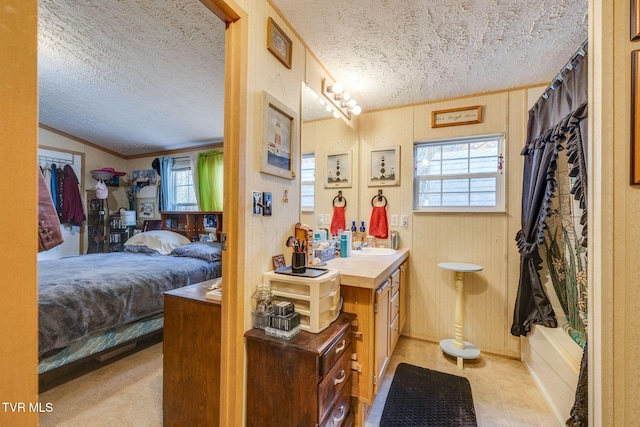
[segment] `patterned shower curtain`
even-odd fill
[[[580,206],[580,202],[574,199],[571,190],[576,184],[576,178],[569,176],[569,168],[567,156],[561,153],[558,158],[558,167],[556,171],[556,181],[558,185],[551,214],[546,221],[545,237],[544,244],[545,252],[544,256],[551,281],[556,294],[560,302],[566,322],[560,322],[565,330],[577,344],[584,348],[587,341],[586,327],[588,318],[587,313],[587,259],[586,244],[583,234],[584,226],[580,223],[585,210]]]

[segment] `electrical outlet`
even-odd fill
[[[392,214],[391,217],[391,226],[393,227],[397,227],[399,225],[398,216],[397,214]]]
[[[318,227],[321,227],[323,224],[324,226],[323,215],[324,214],[318,214],[317,217],[317,223]]]
[[[331,215],[329,214],[324,214],[324,224],[327,225],[331,224]]]
[[[401,215],[401,226],[406,228],[407,226],[408,228],[408,215]]]
[[[263,208],[262,215],[265,216],[271,216],[272,214],[272,194],[265,191],[262,195],[262,200]]]
[[[262,193],[258,191],[252,191],[252,214],[256,215],[260,215],[262,212],[261,204],[262,202]]]

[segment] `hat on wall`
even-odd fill
[[[96,184],[96,197],[100,199],[106,199],[108,196],[108,189],[105,183],[101,180]]]
[[[159,158],[155,158],[152,163],[152,166],[159,176],[161,176],[161,174],[160,163]]]
[[[126,174],[126,172],[120,172],[110,167],[104,167],[104,168],[96,170],[92,170],[91,173],[98,172],[110,173],[114,175],[121,176],[127,175]]]

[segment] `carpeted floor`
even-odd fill
[[[54,411],[40,414],[40,427],[60,426],[79,427],[110,427],[114,426],[133,427],[151,427],[162,426],[162,343],[158,343],[133,354],[122,360],[108,365],[40,394],[39,402],[50,403]]]
[[[422,426],[445,427],[476,427],[477,424],[470,384],[466,378],[436,371],[404,363],[400,363],[396,369],[381,418],[380,427],[407,427]]]

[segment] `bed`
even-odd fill
[[[39,360],[38,373],[43,374],[65,365],[82,361],[161,331],[163,326],[163,293],[169,290],[221,277],[221,249],[219,243],[192,242],[177,233],[163,230],[154,230],[134,236],[125,243],[125,250],[121,252],[92,254],[68,257],[55,260],[46,260],[38,262],[38,310]]]

